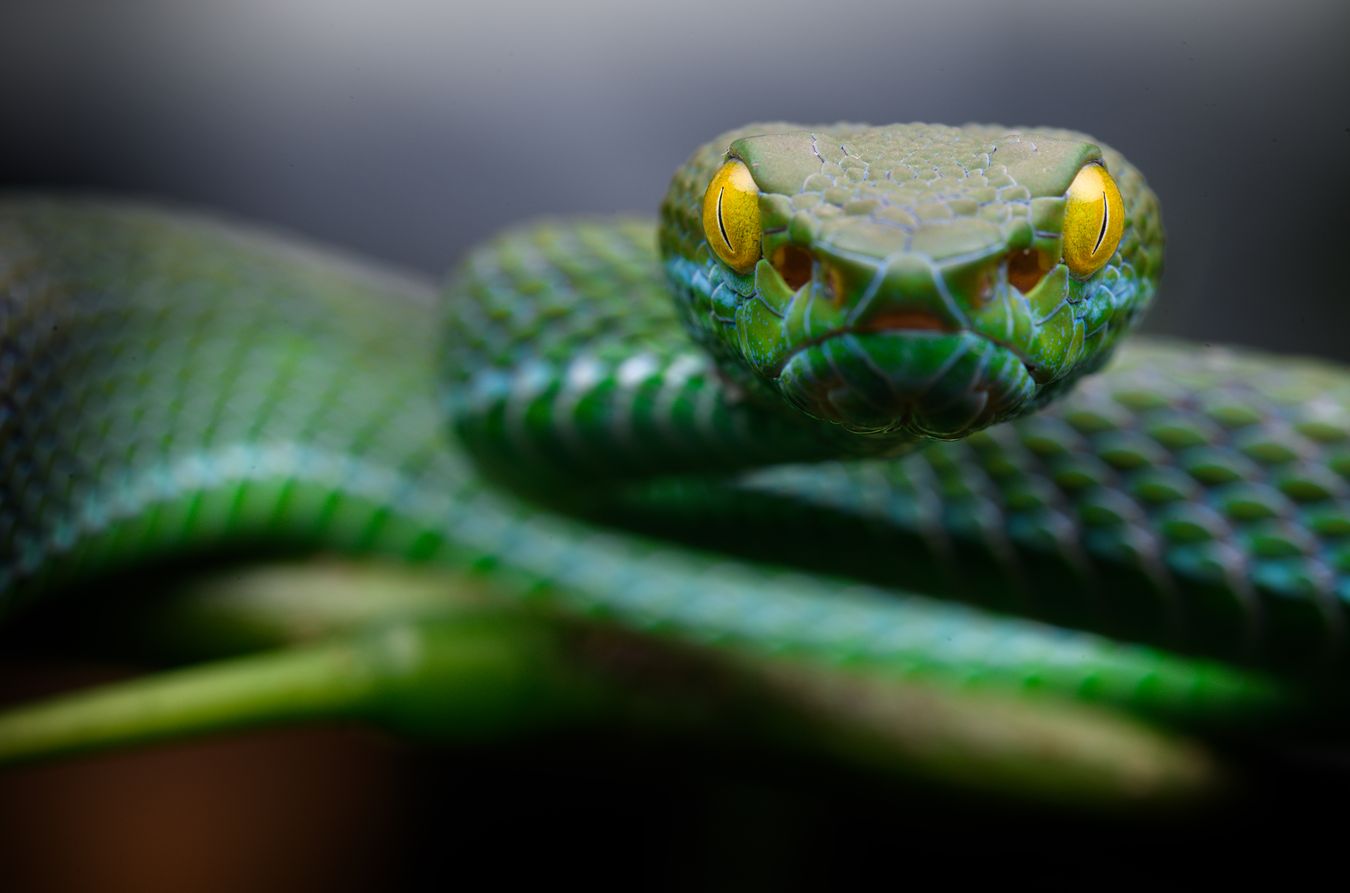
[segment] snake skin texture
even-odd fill
[[[985,128],[756,125],[712,140],[676,173],[659,220],[546,221],[510,230],[471,253],[443,291],[289,238],[187,213],[125,204],[19,196],[0,199],[0,615],[61,590],[92,589],[109,570],[198,556],[350,552],[466,572],[501,596],[545,602],[646,635],[968,689],[1085,701],[1181,722],[1250,719],[1339,697],[1350,595],[1350,374],[1326,363],[1123,337],[1152,300],[1163,257],[1159,206],[1138,172],[1117,153],[1070,131]],[[1062,257],[1070,182],[1095,163],[1110,168],[1128,216],[1119,246],[1095,272],[1072,276]],[[728,158],[752,171],[763,232],[763,256],[740,273],[716,259],[701,230],[702,190]]]
[[[749,472],[733,480],[669,480],[629,486],[612,495],[618,520],[714,549],[798,564],[934,595],[961,595],[987,608],[1231,660],[1316,674],[1345,661],[1343,631],[1350,581],[1350,377],[1330,364],[1137,338],[1121,350],[1109,372],[1085,379],[1070,396],[1031,416],[896,459],[790,465]],[[595,476],[674,465],[680,447],[720,468],[715,451],[725,446],[751,463],[766,451],[775,419],[716,389],[708,362],[659,336],[675,319],[650,250],[651,228],[625,223],[612,230],[598,225],[564,234],[546,226],[507,233],[470,258],[452,293],[453,330],[474,332],[456,346],[452,366],[467,370],[451,391],[481,395],[458,413],[490,425],[465,425],[472,448],[517,468],[553,467],[585,480],[594,501]],[[484,307],[507,307],[516,293],[546,293],[539,316],[556,320],[566,308],[587,307],[588,314],[540,330],[507,315],[495,325],[481,316]],[[620,250],[648,258],[602,294],[591,288],[591,278]],[[568,349],[599,330],[624,347],[606,356]],[[651,399],[664,387],[674,422],[658,427]],[[540,364],[511,391],[505,371],[520,367],[527,357]],[[811,441],[789,426],[782,449],[811,451]],[[538,285],[539,272],[567,270],[547,283]],[[586,267],[586,245],[605,246]]]
[[[486,483],[468,456],[447,441],[436,367],[440,314],[428,289],[282,238],[173,211],[16,197],[0,207],[0,255],[4,260],[4,452],[0,459],[4,604],[9,611],[44,591],[130,563],[225,549],[358,551],[471,569],[508,595],[552,599],[576,612],[606,617],[635,629],[755,652],[798,655],[968,685],[1043,692],[1192,717],[1271,706],[1284,689],[1263,674],[931,598],[897,587],[789,567],[790,548],[774,563],[746,561],[705,547],[679,545],[550,510]],[[563,379],[599,393],[622,377],[675,413],[700,411],[687,400],[693,376],[577,354],[566,359],[591,366],[584,376]],[[611,242],[650,273],[609,294],[631,306],[655,306],[664,287],[653,247],[621,221]],[[518,419],[585,411],[575,389],[530,388],[526,378],[514,402]],[[544,225],[508,237],[546,257],[566,240]],[[534,261],[487,249],[518,275],[537,275]],[[604,319],[599,296],[578,305]]]

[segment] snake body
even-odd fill
[[[183,212],[97,201],[11,196],[0,207],[0,600],[7,611],[44,592],[154,559],[229,550],[338,550],[471,570],[506,594],[538,597],[654,635],[1009,691],[1035,691],[1172,716],[1241,715],[1333,686],[1345,659],[1345,610],[1350,588],[1350,374],[1329,364],[1146,339],[1115,345],[1151,299],[1162,253],[1157,207],[1142,178],[1117,154],[1073,133],[992,128],[809,128],[761,124],[714,139],[676,174],[659,223],[633,219],[542,222],[510,231],[469,255],[442,299],[428,286],[284,237]],[[1119,249],[1102,271],[1080,280],[1055,265],[1025,294],[1009,283],[1008,252],[1057,253],[1068,177],[1099,161],[1115,173],[1131,215]],[[765,216],[763,258],[748,274],[729,269],[711,254],[696,213],[705,186],[729,152],[755,169]],[[814,258],[809,282],[791,289],[769,260],[790,243]]]

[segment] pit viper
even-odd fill
[[[1077,753],[1089,781],[1156,750],[1195,768],[1193,744],[1213,728],[1266,727],[1330,709],[1345,662],[1350,580],[1350,375],[1330,363],[1127,335],[1155,294],[1164,258],[1160,205],[1139,172],[1113,149],[1073,131],[988,126],[746,126],[706,143],[675,173],[658,218],[552,219],[516,227],[469,253],[443,289],[292,237],[186,210],[103,199],[15,194],[0,201],[0,602],[7,617],[54,598],[69,613],[100,609],[111,632],[138,601],[105,581],[128,571],[223,557],[263,562],[261,605],[320,583],[310,611],[349,598],[362,618],[357,630],[12,709],[0,719],[0,757],[21,759],[253,723],[355,715],[411,732],[548,714],[628,666],[603,647],[567,645],[557,663],[543,657],[555,621],[634,636],[636,651],[674,649],[674,673],[700,678],[705,662],[746,689],[715,721],[733,724],[742,705],[779,700],[798,725],[866,739],[922,772],[991,779],[1019,759],[1036,763],[1014,786],[1051,788]],[[266,563],[318,552],[357,557],[385,570],[344,572]],[[507,609],[443,617],[434,609],[460,582]],[[419,588],[417,610],[390,594]]]

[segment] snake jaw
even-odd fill
[[[1052,367],[1023,349],[1024,338],[1036,331],[1030,303],[986,262],[977,272],[980,282],[989,283],[973,301],[949,288],[924,259],[893,255],[889,263],[870,266],[832,256],[828,249],[816,249],[813,276],[793,290],[768,262],[761,261],[748,294],[741,295],[732,321],[739,356],[768,387],[807,416],[868,436],[955,439],[1017,414],[1031,403]],[[1044,294],[1056,287],[1051,277]]]
[[[969,265],[969,275],[945,277],[926,257],[895,251],[874,263],[836,252],[829,246],[813,246],[814,273],[810,281],[791,291],[771,269],[756,275],[757,294],[739,308],[736,320],[741,353],[781,397],[809,416],[867,435],[954,439],[1016,414],[1034,397],[1038,384],[1035,366],[1014,343],[974,329],[976,313],[991,316],[993,306],[1010,304],[1016,299],[1006,277],[994,268],[1006,252],[1000,244],[985,248],[982,263]],[[980,283],[979,293],[971,297],[966,282]]]
[[[835,252],[832,246],[812,246],[813,276],[793,290],[771,269],[763,269],[755,276],[755,288],[735,314],[741,356],[779,395],[805,414],[861,434],[891,437],[956,439],[1040,405],[1041,395],[1062,394],[1073,380],[1105,359],[1121,326],[1113,326],[1115,305],[1148,293],[1152,286],[1113,266],[1090,280],[1074,279],[1062,262],[1038,263],[1036,277],[1016,265],[1032,252],[1011,250],[1005,243],[984,245],[976,257],[943,267],[923,256],[894,251],[872,263]]]
[[[944,439],[958,439],[1018,413],[1036,394],[1037,384],[1028,367],[1015,352],[972,332],[908,326],[839,332],[793,351],[774,381],[782,396],[808,415],[860,434]]]
[[[1065,391],[1082,374],[1100,366],[1152,294],[1153,284],[1113,265],[1092,280],[1075,280],[1061,262],[1022,289],[1011,283],[1005,266],[999,268],[977,301],[961,298],[955,305],[933,298],[939,291],[879,291],[866,307],[840,305],[820,283],[800,289],[786,311],[772,321],[774,350],[760,349],[755,369],[791,404],[810,416],[862,434],[955,440],[1020,414]]]

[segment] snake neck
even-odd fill
[[[510,231],[471,254],[450,286],[445,303],[447,332],[443,358],[444,404],[452,431],[485,468],[502,480],[557,486],[560,481],[587,482],[680,473],[720,473],[780,463],[816,461],[847,455],[895,454],[912,444],[912,438],[860,440],[837,426],[823,425],[788,408],[750,375],[732,379],[707,347],[690,340],[670,296],[654,247],[656,237],[651,221],[596,221],[526,227]]]

